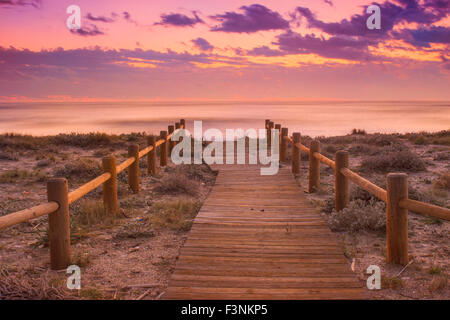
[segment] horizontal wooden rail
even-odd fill
[[[450,209],[445,208],[430,204],[410,199],[403,199],[399,201],[399,206],[413,212],[442,219],[450,221]]]
[[[149,146],[145,148],[139,152],[139,158],[141,158],[148,154],[149,152],[153,150],[153,146]]]
[[[41,204],[31,208],[26,209],[13,213],[0,217],[0,230],[17,224],[49,214],[56,211],[59,207],[58,203],[54,202],[46,202],[48,203]]]
[[[446,220],[450,220],[450,209],[445,208],[430,204],[410,199],[401,199],[399,205],[403,208],[408,209],[409,211]],[[366,191],[375,196],[382,201],[387,202],[387,191],[347,168],[344,168],[339,171],[351,181]],[[334,161],[319,153],[315,152],[313,156],[323,163],[334,169],[336,166]],[[294,145],[301,150],[309,153],[311,150],[299,142]],[[283,137],[287,140],[292,143],[292,139],[289,137]]]
[[[297,143],[294,145],[302,151],[309,153],[310,151],[310,149],[302,144],[301,143]]]
[[[334,161],[319,153],[316,152],[312,155],[321,162],[325,164],[334,169],[335,169],[336,166],[335,161]]]
[[[151,151],[153,150],[153,146],[148,146],[139,152],[139,158],[141,158],[145,156]],[[166,140],[165,139],[161,139],[157,141],[155,147],[157,147],[164,143],[167,140],[170,140],[173,134],[172,133],[168,135]]]
[[[354,183],[356,184],[363,189],[385,202],[387,201],[387,191],[382,188],[379,187],[368,180],[362,177],[351,170],[347,168],[343,168],[340,172]]]
[[[92,191],[101,185],[109,179],[111,178],[111,174],[107,173],[105,173],[83,185],[75,190],[69,193],[68,198],[68,200],[69,204],[70,204],[76,201],[88,193]]]
[[[157,147],[161,145],[166,142],[166,139],[160,139],[155,143],[155,147]]]
[[[133,158],[129,158],[123,162],[116,167],[117,173],[118,174],[126,169],[134,163],[135,159]]]

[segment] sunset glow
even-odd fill
[[[175,0],[160,2],[126,1],[86,1],[27,0],[23,1],[0,1],[0,100],[53,100],[55,96],[76,99],[120,100],[235,99],[290,99],[449,100],[449,49],[450,33],[448,25],[449,2],[430,0],[397,0],[375,3],[381,7],[381,30],[368,30],[365,24],[369,15],[364,13],[369,1],[258,1],[194,1],[186,2]],[[72,32],[66,26],[67,14],[66,9],[71,3],[81,7],[82,29]],[[377,88],[372,91],[360,90],[368,86]],[[266,90],[276,83],[277,90]]]

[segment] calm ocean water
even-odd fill
[[[193,120],[203,120],[203,130],[210,128],[217,128],[223,131],[227,128],[263,128],[264,120],[268,118],[289,128],[290,132],[298,131],[305,135],[316,136],[321,135],[325,136],[347,134],[353,128],[361,128],[371,133],[376,132],[390,133],[395,132],[435,131],[450,129],[450,102],[316,102],[255,104],[245,103],[218,103],[212,104],[192,103],[76,103],[0,103],[0,133],[9,132],[38,135],[50,135],[60,133],[78,132],[82,133],[91,132],[121,133],[140,132],[156,133],[182,118],[186,118],[188,130],[192,128]]]

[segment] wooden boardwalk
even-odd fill
[[[352,272],[339,243],[315,209],[311,206],[288,168],[284,167],[275,176],[260,176],[259,166],[241,165],[225,165],[219,167],[216,183],[195,220],[186,242],[182,249],[174,271],[163,299],[355,299],[365,298],[363,285]]]

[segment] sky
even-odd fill
[[[449,22],[450,0],[394,0],[375,2],[360,0],[295,0],[261,1],[229,0],[225,1],[209,0],[122,1],[116,0],[0,0],[0,101],[87,101],[234,100],[450,100],[450,31]],[[66,22],[70,15],[66,11],[71,4],[81,8],[81,29],[69,31]],[[372,4],[379,5],[381,17],[381,29],[367,29],[366,22],[371,15],[365,9]]]

